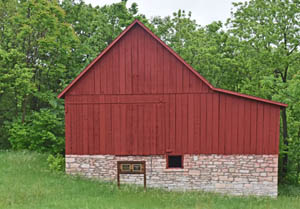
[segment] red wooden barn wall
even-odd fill
[[[127,155],[183,154],[278,154],[280,107],[275,105],[213,91],[163,46],[139,25],[135,25],[70,89],[65,96],[66,118],[66,154],[104,154]]]

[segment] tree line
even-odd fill
[[[192,19],[191,14],[181,10],[174,12],[171,16],[147,18],[144,14],[139,13],[137,4],[127,5],[127,0],[123,0],[114,4],[94,7],[87,4],[82,0],[78,1],[72,0],[0,0],[0,138],[0,149],[28,149],[40,152],[47,152],[55,155],[64,153],[64,110],[63,101],[56,98],[65,86],[110,43],[136,18],[140,20],[173,49],[195,69],[216,87],[227,89],[285,103],[289,106],[281,111],[280,138],[280,150],[279,173],[281,182],[300,183],[300,46],[300,0],[252,0],[242,3],[233,3],[234,11],[225,24],[219,21],[203,26]]]

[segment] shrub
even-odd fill
[[[55,154],[57,155],[50,154],[47,159],[48,165],[50,169],[50,170],[58,172],[64,171],[65,169],[65,158],[60,154]]]
[[[14,149],[24,149],[33,150],[39,152],[48,152],[52,154],[58,154],[56,153],[64,154],[64,122],[63,118],[58,117],[58,114],[47,109],[41,109],[40,111],[34,112],[23,122],[19,119],[16,120],[9,125],[9,140],[11,144]]]

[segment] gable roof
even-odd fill
[[[239,93],[223,89],[217,88],[213,86],[202,76],[187,63],[172,49],[159,38],[149,29],[142,23],[138,20],[136,19],[112,42],[86,67],[59,95],[58,94],[58,98],[64,98],[65,95],[74,84],[84,75],[91,69],[93,65],[105,55],[123,36],[136,24],[143,28],[146,32],[156,40],[173,55],[182,63],[194,74],[207,85],[210,89],[214,91],[232,95],[249,99],[258,101],[275,105],[282,107],[286,107],[289,105],[257,97]]]

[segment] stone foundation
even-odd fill
[[[162,155],[158,156],[125,156],[103,155],[66,155],[66,172],[70,174],[78,174],[88,177],[92,177],[110,181],[116,181],[117,175],[117,161],[146,161],[146,169],[147,187],[161,187],[169,189],[182,190],[198,190],[214,192],[218,192],[236,195],[259,195],[277,197],[278,159],[278,155],[184,155],[184,169],[166,169],[166,156]],[[130,175],[120,174],[121,183],[128,183],[143,184],[143,175]]]

